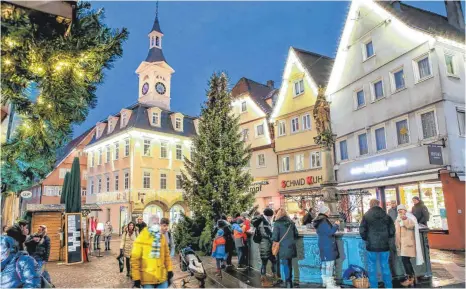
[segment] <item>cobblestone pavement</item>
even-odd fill
[[[431,249],[431,263],[433,276],[432,281],[432,287],[448,287],[455,288],[460,287],[465,288],[465,252],[451,251],[447,251],[441,250]]]

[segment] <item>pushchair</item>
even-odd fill
[[[192,248],[188,246],[188,247],[180,250],[180,263],[181,271],[184,272],[189,271],[190,275],[187,279],[182,279],[181,284],[182,288],[185,288],[185,285],[191,281],[192,277],[197,279],[200,283],[199,288],[205,288],[205,279],[208,277],[204,268],[201,260],[196,254]]]

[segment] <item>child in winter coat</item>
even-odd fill
[[[224,263],[227,257],[227,254],[225,248],[226,241],[224,237],[223,238],[224,232],[222,229],[218,229],[216,237],[213,242],[212,251],[212,257],[216,258],[217,274],[215,274],[221,278],[221,268],[225,266]]]

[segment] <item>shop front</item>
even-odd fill
[[[279,193],[278,188],[278,182],[277,178],[270,178],[264,179],[256,178],[252,183],[249,188],[249,192],[255,193],[255,203],[258,207],[257,211],[261,212],[267,207],[272,209],[276,209],[280,206],[282,197]]]
[[[288,174],[281,174],[278,179],[279,187],[279,192],[283,199],[282,206],[284,206],[290,215],[298,214],[303,214],[303,209],[310,209],[319,205],[321,201],[321,196],[320,192],[323,179],[322,172],[319,170],[309,170],[305,171],[295,172]]]
[[[100,193],[93,196],[95,201],[94,203],[100,206],[101,211],[94,213],[100,223],[105,223],[109,221],[112,225],[114,234],[119,234],[120,236],[123,232],[123,227],[129,223],[129,217],[128,210],[129,206],[128,199],[128,192],[106,192],[104,193]]]

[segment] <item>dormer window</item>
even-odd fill
[[[158,112],[152,112],[152,125],[157,125],[155,126],[159,125],[159,116]]]
[[[126,126],[126,114],[122,114],[121,119],[121,123],[123,127]]]
[[[174,113],[170,116],[171,120],[172,126],[175,131],[181,132],[185,129],[183,128],[184,126],[183,122],[184,116],[180,113]]]
[[[108,133],[107,131],[108,134],[112,132],[113,128],[112,127],[112,121],[109,121],[108,124]]]
[[[100,136],[100,128],[101,127],[97,126],[96,131],[96,138],[99,138]]]
[[[175,128],[176,130],[180,130],[181,128],[181,118],[176,117],[178,118],[175,119]]]

